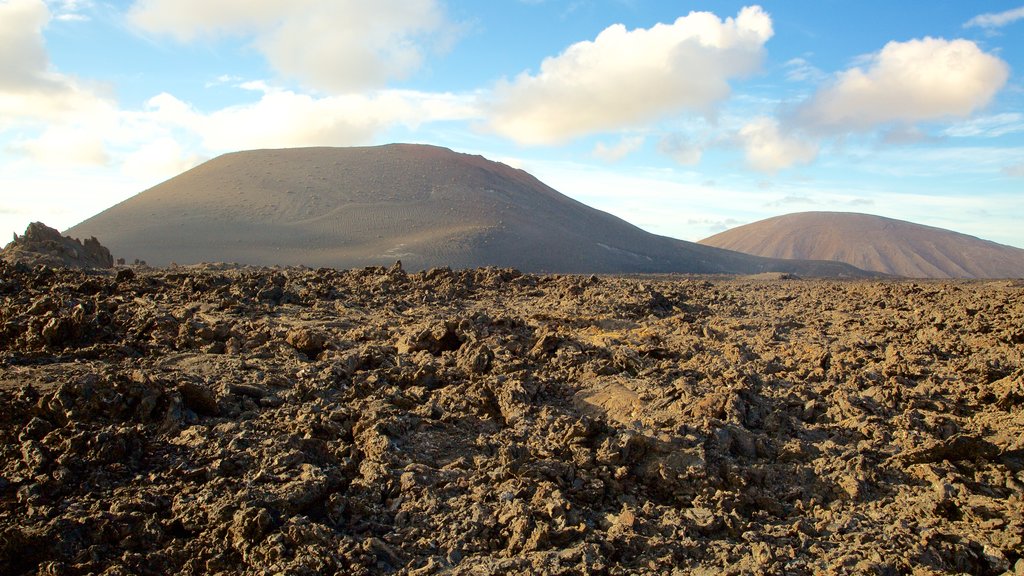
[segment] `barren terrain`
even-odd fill
[[[0,264],[0,563],[5,574],[508,574],[1024,574],[1024,372],[1024,286],[1017,282],[810,281],[777,276],[727,279],[524,275],[506,268],[405,273],[399,267],[350,270],[187,268],[96,273]]]
[[[477,156],[428,145],[394,144],[370,147],[255,150],[222,155],[105,210],[66,231],[71,237],[99,237],[117,258],[159,265],[228,262],[256,265],[301,265],[338,268],[389,265],[400,258],[411,271],[447,265],[456,268],[503,266],[534,272],[581,273],[731,273],[788,272],[808,276],[876,276],[843,263],[769,259],[651,234],[623,220],[565,196],[524,171]]]

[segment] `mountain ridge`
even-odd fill
[[[592,273],[755,273],[775,271],[815,276],[865,276],[864,272],[842,264],[764,259],[651,234],[627,222],[561,194],[527,172],[485,158],[422,144],[394,144],[370,147],[257,150],[225,154],[163,182],[67,230],[67,234],[99,237],[118,256],[159,265],[222,261],[256,265],[297,264],[342,268],[388,264],[401,259],[407,268],[505,266],[532,272]]]

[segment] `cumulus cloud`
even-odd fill
[[[544,60],[537,74],[524,72],[513,80],[499,83],[494,89],[491,102],[489,128],[522,144],[555,144],[591,133],[616,130],[641,125],[667,115],[688,110],[709,114],[716,104],[729,95],[729,79],[750,75],[760,67],[766,41],[773,35],[771,18],[759,6],[743,8],[735,18],[722,19],[709,12],[693,12],[671,24],[658,24],[648,29],[627,30],[622,24],[608,27],[593,40],[573,44],[561,54]]]
[[[173,176],[185,171],[201,162],[204,158],[195,152],[185,149],[178,140],[170,136],[162,136],[140,145],[125,156],[122,161],[122,172],[133,178],[141,180],[150,180]]]
[[[628,136],[621,138],[615,145],[607,145],[603,142],[598,142],[595,146],[593,153],[594,156],[606,162],[617,162],[631,153],[639,149],[643,144],[645,139],[641,136]]]
[[[4,70],[0,77],[0,91],[54,88],[54,80],[48,77],[49,60],[41,32],[50,20],[50,13],[44,2],[37,0],[10,0],[0,4],[0,69]]]
[[[984,52],[973,42],[961,39],[953,40],[926,38],[905,42],[890,42],[879,52],[868,57],[865,67],[855,67],[837,74],[834,80],[797,108],[795,122],[811,131],[830,133],[870,130],[888,123],[907,123],[967,116],[987,105],[1008,80],[1009,66],[998,57]]]
[[[51,20],[51,14],[46,4],[40,0],[9,0],[0,4],[0,70],[4,70],[0,77],[0,129],[26,121],[52,121],[76,116],[101,114],[111,109],[111,103],[100,97],[73,78],[52,70],[42,32]]]
[[[765,117],[758,117],[739,130],[739,137],[743,144],[747,162],[754,169],[766,172],[774,172],[793,165],[810,163],[817,157],[818,146],[795,135],[783,133],[776,119]]]
[[[443,47],[453,39],[455,27],[448,23],[438,0],[248,0],[138,0],[129,11],[129,19],[140,28],[153,34],[167,34],[185,43],[199,38],[231,35],[251,38],[253,46],[265,57],[272,68],[285,77],[295,79],[315,89],[336,93],[354,91],[383,86],[388,80],[406,77],[419,68],[429,50]]]
[[[46,164],[106,165],[110,159],[105,148],[103,140],[99,133],[80,126],[55,125],[48,128],[39,136],[13,143],[10,148],[14,152],[24,154]]]
[[[115,108],[112,103],[98,96],[71,77],[61,74],[53,69],[46,49],[43,32],[53,17],[49,8],[42,0],[10,0],[0,3],[0,83],[0,131],[16,128],[15,136],[5,147],[6,151],[46,165],[103,165],[109,161],[100,131],[75,119],[83,118],[88,123],[95,123],[109,117]],[[76,9],[78,4],[70,3],[69,9]]]
[[[1008,10],[998,13],[987,13],[976,16],[972,18],[963,25],[966,27],[999,28],[1010,24],[1019,20],[1024,19],[1024,6]]]
[[[5,150],[42,165],[88,166],[111,165],[136,178],[150,172],[152,179],[170,176],[208,156],[242,148],[367,144],[379,131],[396,124],[415,128],[424,122],[478,118],[472,96],[381,89],[356,95],[318,96],[280,89],[264,81],[235,84],[258,93],[255,101],[203,113],[169,93],[157,94],[141,109],[127,110],[100,96],[74,78],[53,70],[42,33],[54,16],[42,0],[0,0],[0,97],[0,129],[18,135],[7,142]],[[80,2],[62,2],[66,10],[86,5]],[[210,3],[216,13],[222,3]]]
[[[186,103],[168,94],[161,94],[149,101],[147,115],[161,125],[179,127],[197,136],[206,150],[219,151],[266,147],[274,148],[323,145],[340,146],[368,143],[379,130],[395,124],[402,124],[413,128],[426,122],[469,119],[476,117],[477,112],[468,97],[451,94],[436,94],[411,91],[387,90],[367,95],[347,95],[319,97],[271,87],[261,83],[248,83],[249,88],[259,88],[263,93],[258,101],[204,113],[197,111]]]

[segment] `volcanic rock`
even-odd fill
[[[208,266],[140,270],[120,278],[64,268],[30,268],[0,262],[0,564],[3,574],[590,574],[1003,574],[1024,562],[1024,426],[1020,326],[1024,320],[1024,284],[1010,281],[872,281],[689,277],[629,278],[534,275],[494,268],[406,274],[380,267],[349,270],[261,269]],[[277,302],[259,296],[270,285],[289,295]]]
[[[43,264],[53,266],[62,266],[78,268],[113,268],[113,259],[110,251],[99,243],[94,235],[83,242],[69,236],[62,236],[58,231],[39,222],[34,222],[28,226],[23,236],[14,235],[14,239],[0,253],[0,259],[12,263],[19,262],[29,265]]]

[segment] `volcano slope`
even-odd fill
[[[73,237],[100,237],[116,256],[157,265],[227,262],[263,265],[303,265],[342,268],[390,264],[399,259],[411,270],[439,267],[513,266],[521,270],[572,273],[725,273],[790,272],[805,276],[866,276],[864,272],[844,264],[766,259],[650,234],[618,218],[568,198],[523,171],[483,158],[427,145],[397,144],[373,147],[258,150],[220,156],[105,211],[66,231]]]
[[[350,270],[186,268],[98,273],[0,264],[0,562],[5,574],[438,574],[995,574],[1024,569],[1024,372],[1024,288],[1020,283],[828,281],[523,275],[511,269],[403,271],[397,267]]]
[[[765,257],[828,260],[847,263],[866,270],[910,278],[1024,278],[1024,250],[948,230],[868,214],[833,212],[803,212],[774,217],[731,229],[700,241],[704,245],[719,247]]]

